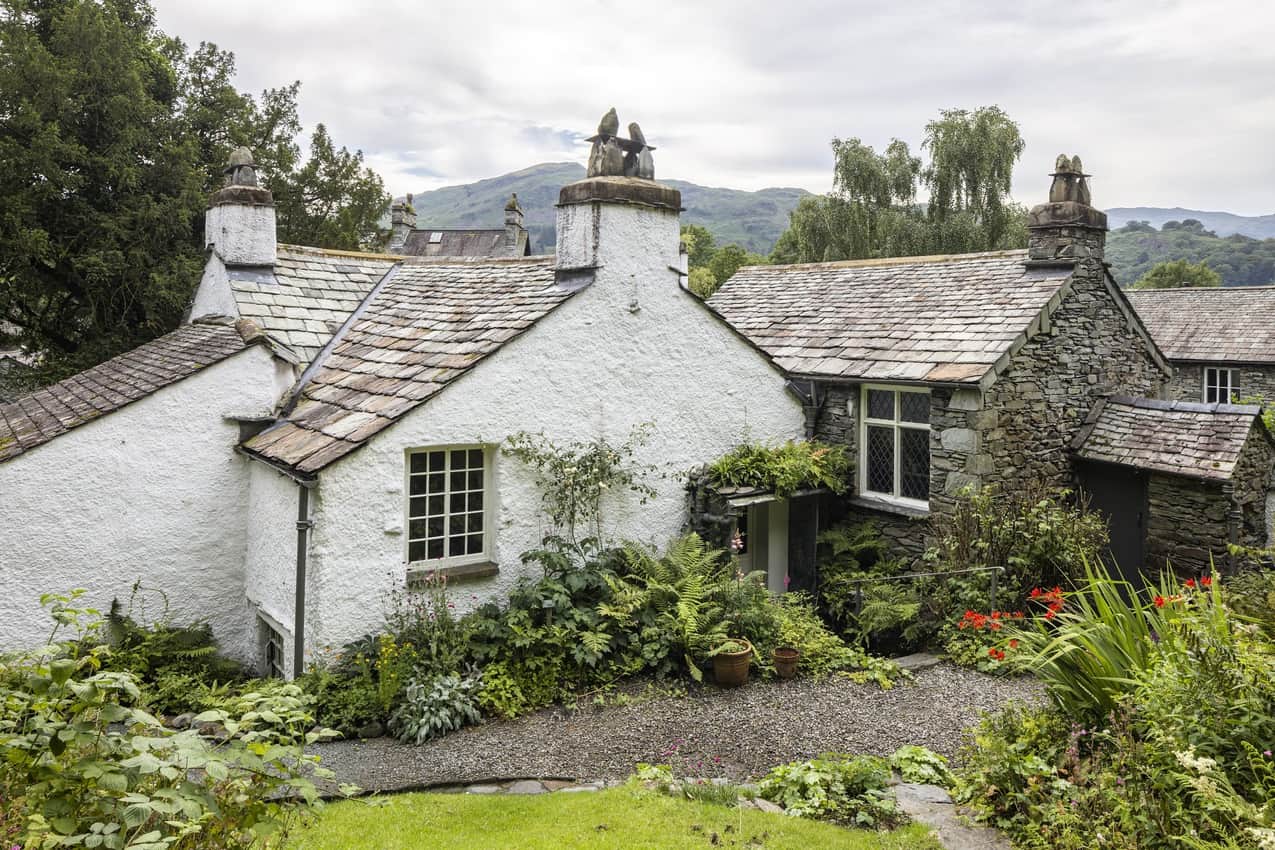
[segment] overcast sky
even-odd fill
[[[1176,206],[1254,214],[1275,213],[1275,3],[1270,0],[1119,0],[934,2],[659,1],[537,2],[353,2],[349,0],[155,0],[162,28],[192,44],[208,39],[237,54],[240,88],[254,91],[300,79],[300,114],[307,128],[324,121],[338,144],[361,149],[395,195],[490,177],[543,161],[586,160],[588,137],[607,108],[616,105],[622,126],[637,120],[656,152],[657,175],[743,189],[794,185],[822,193],[831,184],[830,138],[856,136],[881,150],[895,135],[917,146],[925,123],[945,108],[998,104],[1019,122],[1027,147],[1016,172],[1015,197],[1029,205],[1044,199],[1054,158],[1061,151],[1083,157],[1097,206]]]

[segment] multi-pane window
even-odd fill
[[[286,670],[284,658],[284,640],[282,634],[269,622],[263,618],[259,618],[259,622],[264,656],[264,671],[266,676],[270,678],[286,678]]]
[[[487,458],[481,446],[412,451],[408,456],[407,555],[409,562],[461,563],[481,560],[485,557],[488,526],[486,488]]]
[[[1239,378],[1238,370],[1223,368],[1205,368],[1204,403],[1229,403],[1240,395]]]
[[[861,470],[861,488],[864,493],[921,503],[928,503],[930,470],[930,397],[928,391],[868,386],[863,388],[863,421],[860,464]]]

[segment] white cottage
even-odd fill
[[[516,432],[542,433],[557,443],[600,438],[622,443],[637,425],[650,424],[650,435],[633,460],[669,473],[651,480],[658,494],[644,506],[618,496],[604,515],[611,535],[663,544],[687,522],[683,473],[746,441],[780,441],[805,435],[803,407],[773,363],[688,291],[685,256],[679,252],[680,192],[642,177],[593,177],[562,188],[558,209],[557,256],[481,259],[402,257],[276,246],[270,195],[256,185],[249,156],[231,165],[232,184],[214,196],[209,215],[209,261],[186,326],[104,365],[0,408],[0,574],[9,590],[0,600],[0,647],[12,648],[42,641],[46,623],[36,600],[41,591],[87,586],[91,602],[104,606],[138,582],[166,591],[175,620],[209,619],[229,652],[290,675],[314,649],[350,641],[380,625],[385,594],[408,575],[432,570],[466,582],[461,599],[498,599],[526,571],[519,557],[546,533],[533,471],[498,450]],[[782,585],[787,563],[779,556],[768,563],[772,584]]]

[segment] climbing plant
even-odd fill
[[[603,437],[560,445],[539,434],[520,432],[511,436],[501,450],[505,455],[518,459],[535,471],[545,513],[559,535],[578,549],[583,543],[580,533],[587,533],[596,541],[602,538],[601,505],[605,493],[628,490],[638,495],[643,504],[656,493],[646,480],[654,467],[634,462],[636,450],[645,443],[652,427],[648,422],[634,427],[624,442],[614,446]]]

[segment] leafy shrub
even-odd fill
[[[275,694],[244,694],[234,712],[208,711],[196,718],[224,729],[223,740],[215,741],[192,730],[174,733],[137,706],[142,694],[132,673],[102,669],[110,650],[90,639],[98,612],[74,607],[79,591],[66,596],[46,595],[41,599],[59,624],[77,631],[74,639],[55,641],[40,652],[3,661],[0,680],[6,683],[0,691],[0,789],[22,788],[23,798],[5,800],[22,818],[18,840],[26,847],[79,846],[149,850],[261,847],[268,838],[282,834],[301,814],[320,804],[311,777],[331,777],[302,752],[304,746],[318,739],[304,696],[297,687],[283,684]]]
[[[758,444],[742,444],[709,466],[710,479],[717,488],[735,487],[765,490],[785,499],[800,489],[824,487],[839,495],[847,489],[853,462],[846,448],[812,441],[789,441],[779,446],[771,447]]]
[[[397,738],[405,743],[420,744],[428,740],[457,730],[468,723],[477,723],[482,719],[476,699],[481,683],[479,675],[463,677],[453,672],[430,680],[413,679],[407,684],[402,701],[390,718],[390,728]]]
[[[908,820],[886,788],[891,777],[889,761],[875,756],[851,756],[829,753],[809,761],[788,763],[772,769],[760,782],[758,788],[760,796],[784,807],[788,815],[832,821],[846,825],[886,829],[903,824]]]
[[[946,757],[920,746],[912,745],[905,745],[896,750],[889,758],[890,766],[898,772],[903,782],[930,784],[951,788],[955,785],[955,778],[950,769]]]
[[[104,659],[104,669],[130,673],[139,681],[149,708],[166,715],[202,710],[209,689],[220,687],[223,695],[228,689],[224,686],[246,680],[247,672],[240,663],[220,655],[210,626],[205,622],[187,626],[175,626],[162,619],[147,625],[140,624],[131,616],[134,609],[143,607],[140,600],[147,594],[158,594],[163,604],[163,618],[167,617],[167,599],[161,592],[148,590],[139,584],[135,584],[128,608],[114,600],[105,620],[105,635],[112,650]],[[82,637],[87,643],[96,642],[101,632],[96,629]]]
[[[317,722],[350,737],[373,723],[383,723],[387,718],[377,691],[375,681],[368,668],[361,672],[316,663],[297,682],[313,700]]]
[[[1066,745],[1069,725],[1057,712],[1013,703],[997,714],[984,716],[962,751],[957,801],[975,806],[986,819],[1003,829],[1009,829],[1022,822],[1025,813],[1043,809],[1057,792],[1065,791],[1056,766]]]
[[[391,607],[386,619],[386,629],[399,647],[410,647],[406,661],[416,675],[428,677],[456,671],[464,664],[471,635],[469,622],[454,616],[454,603],[448,600],[446,575],[430,572],[425,577],[405,583],[391,598]]]

